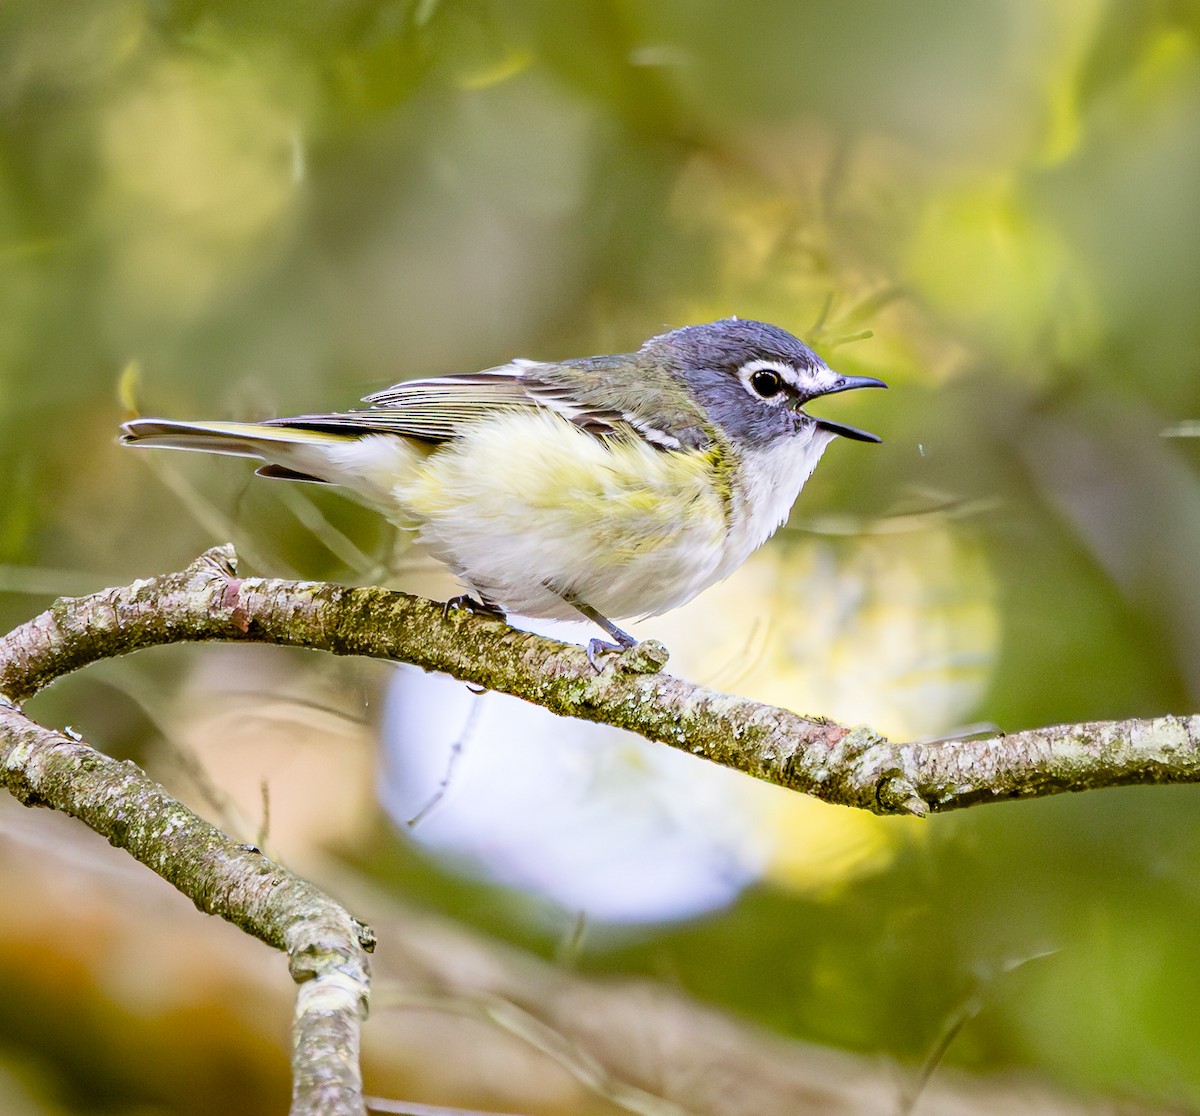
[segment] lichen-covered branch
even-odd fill
[[[1004,799],[1043,797],[1059,793],[1138,784],[1190,783],[1200,781],[1200,715],[1068,724],[965,740],[895,746],[901,769],[931,810],[951,810]]]
[[[209,551],[184,571],[65,601],[0,640],[0,692],[19,702],[56,677],[101,658],[171,642],[217,640],[272,643],[407,662],[531,701],[560,714],[611,724],[786,787],[838,803],[884,813],[925,814],[989,801],[1137,783],[1200,781],[1200,717],[1061,726],[963,741],[895,744],[864,727],[854,728],[729,695],[655,671],[666,657],[646,643],[616,659],[598,676],[580,648],[511,628],[498,619],[444,611],[440,604],[389,590],[236,576],[232,547]]]
[[[0,639],[0,780],[23,803],[56,808],[79,818],[161,875],[207,912],[220,915],[287,954],[299,989],[295,1027],[293,1115],[363,1113],[358,1064],[359,1027],[366,1010],[371,932],[321,892],[265,858],[258,850],[234,842],[174,800],[134,765],[112,759],[28,719],[19,705],[53,680],[92,662],[155,645],[188,641],[255,641],[408,662],[534,702],[555,712],[618,726],[791,789],[875,812],[925,814],[989,801],[1137,783],[1200,781],[1200,717],[1070,725],[960,741],[894,744],[864,727],[853,728],[721,693],[660,673],[667,653],[654,642],[642,643],[596,674],[582,649],[511,628],[495,618],[444,612],[442,605],[385,589],[238,577],[232,547],[218,547],[179,572],[55,603],[48,611]]]
[[[358,1067],[359,1030],[366,1011],[369,986],[368,952],[374,947],[373,933],[322,892],[248,846],[238,844],[176,801],[131,762],[114,760],[78,740],[49,730],[28,719],[12,702],[0,698],[0,782],[27,806],[50,806],[78,818],[174,885],[204,912],[219,915],[287,955],[292,976],[300,985],[293,1031],[293,1116],[358,1116],[365,1113]]]
[[[38,726],[10,704],[0,702],[0,780],[26,806],[50,806],[76,817],[170,882],[206,913],[219,915],[287,955],[292,976],[300,985],[293,1031],[294,1090],[291,1116],[355,1116],[364,1112],[358,1066],[359,1029],[366,1012],[369,984],[367,953],[374,947],[373,933],[322,892],[248,846],[238,844],[176,801],[131,762],[114,760],[82,742]]]

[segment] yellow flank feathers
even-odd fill
[[[665,610],[710,582],[724,550],[724,505],[709,476],[711,462],[703,453],[665,453],[635,439],[599,440],[557,415],[541,411],[508,415],[474,427],[427,458],[407,477],[399,477],[392,490],[399,509],[421,523],[419,538],[454,569],[471,571],[480,591],[507,601],[514,611],[569,616],[571,608],[555,606],[553,592],[531,579],[531,570],[543,571],[543,581],[576,595],[604,613],[625,616]]]

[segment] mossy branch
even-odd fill
[[[895,744],[864,727],[848,727],[714,691],[661,673],[666,653],[655,643],[640,644],[596,674],[581,648],[514,629],[491,617],[446,612],[437,603],[382,589],[237,576],[232,546],[210,549],[183,571],[55,603],[49,610],[0,639],[0,778],[25,804],[50,806],[76,816],[172,883],[202,910],[220,915],[288,955],[293,976],[300,983],[295,1030],[293,1114],[363,1113],[358,1067],[359,1026],[366,1010],[371,932],[325,895],[247,846],[237,844],[174,800],[131,763],[113,761],[80,741],[45,729],[24,716],[19,704],[53,681],[89,663],[155,645],[202,640],[271,643],[406,662],[531,701],[555,712],[621,727],[774,783],[833,802],[883,813],[925,814],[999,800],[1138,783],[1178,783],[1200,781],[1200,717],[1078,724],[959,741]]]
[[[374,933],[317,888],[266,858],[258,849],[235,842],[182,805],[131,762],[114,760],[79,740],[38,726],[8,701],[0,700],[0,781],[26,806],[50,806],[77,818],[163,877],[206,913],[219,915],[262,941],[286,953],[293,978],[300,985],[293,1028],[294,1116],[356,1116],[364,1112],[358,1069],[359,1027],[366,1013],[369,987],[368,953],[374,946]]]
[[[18,703],[51,681],[96,660],[155,645],[189,641],[226,641],[270,643],[405,662],[527,700],[560,714],[614,725],[782,786],[833,802],[883,813],[927,814],[991,801],[1139,783],[1200,781],[1200,717],[1075,724],[957,741],[893,743],[865,727],[852,727],[725,694],[656,671],[666,657],[651,643],[612,660],[598,676],[581,648],[518,630],[487,616],[445,611],[435,602],[380,588],[351,588],[326,583],[238,577],[232,547],[211,549],[185,570],[84,597],[57,601],[48,611],[0,639],[0,693]]]

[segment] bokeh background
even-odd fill
[[[0,624],[12,628],[54,599],[182,566],[211,543],[235,541],[247,572],[454,591],[383,524],[329,492],[252,479],[245,463],[121,450],[114,429],[132,410],[181,417],[249,417],[349,406],[369,391],[411,376],[629,349],[663,328],[734,314],[771,320],[805,337],[839,369],[886,378],[892,390],[830,400],[826,412],[883,434],[883,446],[833,445],[780,536],[737,577],[683,611],[639,627],[669,642],[676,670],[698,680],[905,737],[1200,710],[1200,443],[1171,435],[1200,415],[1200,6],[1188,0],[924,2],[414,0],[410,2],[6,0],[0,21]],[[375,1013],[420,1017],[407,1051],[368,1041],[368,1089],[410,1099],[538,1112],[630,1111],[630,1098],[538,1061],[535,1042],[485,1049],[489,1024],[436,995],[438,963],[474,975],[491,951],[606,981],[641,978],[784,1036],[867,1056],[894,1069],[897,1096],[945,1046],[940,1067],[1174,1111],[1200,1110],[1200,824],[1192,788],[1144,788],[993,807],[908,825],[817,806],[682,758],[438,690],[384,668],[268,649],[170,648],[92,669],[39,698],[32,712],[141,763],[200,809],[364,910],[404,909],[399,926],[431,926],[425,970],[384,935],[380,963],[396,999]],[[12,1113],[273,1112],[287,1102],[287,977],[278,958],[131,876],[96,838],[0,802],[0,1099]],[[690,1097],[692,1111],[736,1111],[732,1100]],[[474,968],[447,944],[469,934]]]

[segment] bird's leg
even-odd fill
[[[587,657],[590,664],[598,674],[604,669],[596,661],[596,655],[621,652],[634,647],[638,641],[592,607],[569,592],[557,590],[552,586],[548,586],[567,603],[588,619],[603,629],[615,642],[592,638],[587,644]]]
[[[443,616],[447,618],[452,611],[463,610],[473,615],[481,615],[506,620],[506,613],[494,602],[480,594],[478,600],[467,594],[461,594],[447,600],[443,607]]]

